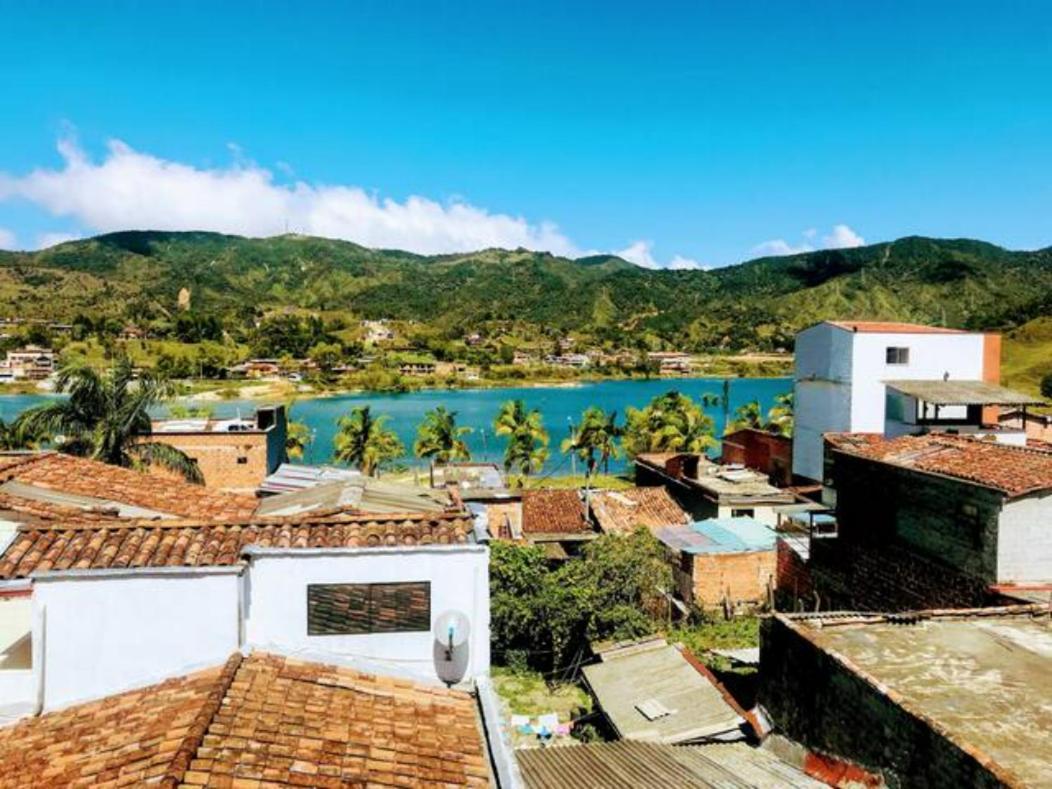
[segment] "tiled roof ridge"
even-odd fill
[[[46,458],[61,454],[54,450],[40,450],[27,452],[0,453],[0,462],[9,460],[13,461],[0,467],[0,482],[7,482],[15,477],[28,466],[41,462]]]
[[[162,787],[173,789],[181,784],[207,733],[216,715],[222,705],[242,663],[242,653],[234,652],[227,660],[205,702],[178,747],[167,770],[159,782]]]
[[[256,526],[332,526],[377,523],[401,522],[458,521],[472,518],[469,511],[378,513],[337,509],[319,514],[315,512],[289,516],[256,516],[242,519],[234,518],[215,520],[196,518],[117,518],[100,525],[99,521],[81,520],[72,520],[68,522],[36,524],[30,523],[19,524],[18,531],[69,531],[106,529],[112,531],[143,529],[232,528],[252,528]]]
[[[972,608],[946,608],[915,610],[904,612],[840,611],[814,612],[778,612],[774,616],[795,623],[804,623],[813,627],[824,628],[853,625],[862,625],[886,623],[907,625],[922,621],[936,620],[971,619],[1012,616],[1049,617],[1049,609],[1046,603],[1024,603],[1023,604]]]
[[[249,659],[272,660],[281,663],[283,668],[294,673],[297,667],[311,667],[328,671],[329,675],[311,679],[298,676],[287,677],[292,681],[313,684],[318,684],[346,691],[378,698],[403,700],[415,693],[426,691],[432,704],[448,704],[466,692],[438,686],[428,686],[409,680],[394,680],[389,688],[381,689],[372,686],[379,675],[371,675],[349,666],[311,661],[305,661],[276,652],[254,650]]]

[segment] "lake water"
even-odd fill
[[[501,462],[505,441],[492,433],[492,422],[502,402],[522,398],[528,407],[540,409],[551,438],[551,455],[544,471],[551,473],[570,473],[570,463],[557,447],[568,434],[570,421],[577,422],[585,408],[594,405],[610,410],[617,409],[621,421],[627,406],[643,407],[655,396],[674,389],[698,401],[704,393],[721,394],[724,379],[710,378],[687,378],[640,381],[604,381],[571,386],[534,387],[468,390],[428,390],[402,394],[368,393],[297,400],[292,410],[294,419],[307,423],[315,437],[303,460],[309,463],[322,463],[331,459],[337,419],[356,406],[369,404],[375,413],[389,415],[389,425],[395,430],[410,454],[417,428],[426,411],[440,405],[457,412],[458,424],[474,428],[466,438],[474,459]],[[790,378],[736,378],[730,380],[730,411],[747,402],[757,399],[765,411],[772,405],[776,395],[793,390]],[[0,418],[10,420],[23,410],[46,399],[40,395],[0,395]],[[208,404],[216,417],[252,414],[258,403],[252,401],[225,401]],[[721,407],[708,410],[716,424],[716,435],[722,434],[723,416]],[[624,462],[611,462],[611,470],[623,468]],[[420,464],[415,458],[407,457],[404,462]]]

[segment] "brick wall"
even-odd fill
[[[775,584],[779,610],[790,610],[796,608],[796,604],[799,600],[807,610],[813,608],[814,586],[809,566],[801,556],[786,543],[784,539],[778,539],[776,549],[776,579]]]
[[[742,429],[726,435],[722,439],[722,450],[721,462],[725,464],[740,464],[767,475],[773,484],[786,487],[792,483],[792,439],[787,437],[752,429]]]
[[[999,787],[1003,785],[987,768],[925,723],[895,703],[864,678],[850,670],[779,619],[771,617],[761,622],[761,656],[758,698],[778,731],[814,751],[850,760],[871,771],[881,774],[889,787],[921,786],[940,787]]]
[[[273,451],[268,445],[272,432],[236,432],[232,433],[155,433],[150,435],[149,440],[165,443],[177,448],[196,460],[202,472],[207,487],[226,490],[252,492],[258,487],[271,470]]]
[[[742,604],[761,603],[766,600],[769,586],[773,586],[776,572],[776,552],[772,551],[699,555],[693,557],[691,588],[694,605],[703,608],[718,608],[726,598],[735,607]]]

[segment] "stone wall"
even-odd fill
[[[779,618],[771,617],[761,622],[761,657],[758,701],[765,708],[777,731],[817,752],[849,760],[880,774],[892,789],[908,786],[951,787],[1000,787],[1004,784],[975,758],[958,747],[924,721],[897,704],[868,679],[852,671]]]

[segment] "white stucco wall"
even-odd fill
[[[795,390],[795,417],[793,447],[793,472],[819,481],[822,475],[823,451],[822,434],[828,432],[885,432],[885,380],[938,380],[948,373],[951,379],[980,380],[983,376],[984,335],[971,333],[950,334],[854,332],[824,322],[797,334],[794,366]],[[887,365],[886,352],[887,347],[910,348],[909,364]],[[906,429],[896,424],[891,432],[900,433]]]
[[[432,681],[439,679],[435,669],[434,640],[431,632],[419,632],[349,635],[309,636],[307,630],[307,588],[308,584],[430,581],[432,622],[446,610],[461,610],[471,622],[466,679],[489,672],[489,611],[488,550],[484,545],[370,549],[356,551],[330,550],[289,552],[252,550],[246,593],[246,639],[249,647],[309,653],[313,659],[324,658],[325,654],[360,665],[362,669]]]
[[[882,432],[885,426],[885,386],[883,382],[887,380],[940,380],[948,372],[951,379],[966,380],[982,380],[983,374],[984,337],[980,334],[948,334],[843,332],[852,337],[851,432]],[[909,347],[909,364],[889,365],[886,361],[887,347]]]
[[[778,523],[778,514],[775,507],[784,507],[784,504],[778,505],[764,505],[748,505],[718,506],[716,517],[721,518],[727,518],[734,517],[733,513],[742,510],[752,510],[753,514],[750,516],[756,521],[775,529]]]
[[[1008,501],[1002,509],[999,521],[997,552],[997,570],[998,582],[1004,583],[1015,582],[1052,582],[1052,493],[1046,493]]]
[[[99,573],[45,575],[34,580],[33,611],[43,614],[43,637],[44,708],[51,709],[144,685],[201,668],[223,663],[238,647],[238,608],[239,580],[235,572],[213,573],[142,573],[135,574]]]

